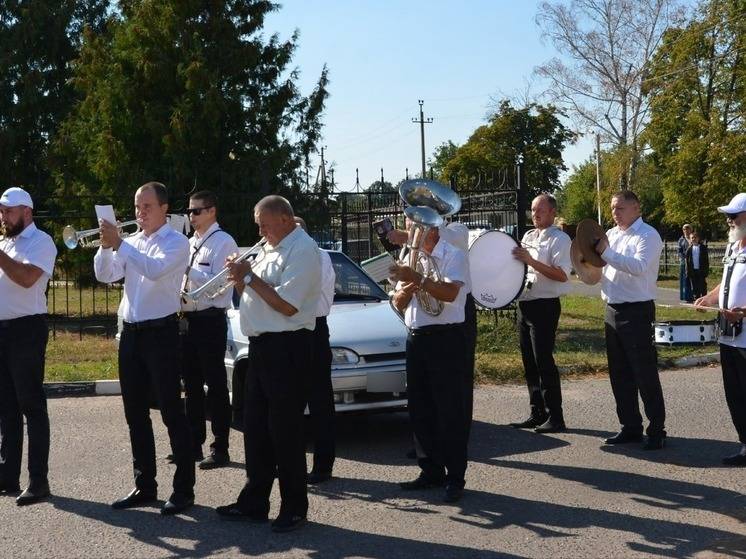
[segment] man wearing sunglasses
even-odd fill
[[[231,412],[224,357],[227,338],[226,310],[231,304],[232,289],[213,299],[203,298],[193,301],[182,298],[181,310],[186,323],[186,329],[182,337],[183,374],[186,397],[186,413],[192,436],[194,459],[200,461],[199,468],[205,470],[226,466],[230,462],[228,453]],[[233,237],[221,229],[217,221],[217,198],[211,191],[198,191],[190,197],[187,213],[195,232],[190,241],[190,258],[183,282],[184,291],[193,291],[206,283],[224,268],[228,257],[238,252],[238,247]],[[207,384],[207,407],[210,413],[212,432],[215,440],[210,444],[211,454],[202,460],[202,446],[206,440],[204,384]]]
[[[695,305],[708,306],[717,306],[721,309],[719,317],[720,334],[719,343],[724,389],[728,407],[741,444],[740,450],[736,454],[722,458],[723,465],[746,467],[746,335],[743,331],[743,320],[746,309],[746,193],[739,193],[725,206],[718,207],[718,211],[725,215],[729,229],[728,234],[728,245],[724,260],[722,281],[704,296],[695,301]]]

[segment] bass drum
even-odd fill
[[[472,290],[472,294],[477,304],[487,309],[502,309],[519,297],[524,287],[527,271],[527,265],[513,257],[512,250],[519,245],[514,238],[507,234],[496,230],[490,230],[482,233],[471,242],[469,250],[469,261]]]

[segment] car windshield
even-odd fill
[[[335,301],[350,300],[384,300],[388,297],[381,287],[377,284],[359,267],[355,263],[342,253],[338,252],[329,252],[336,276],[335,283]]]

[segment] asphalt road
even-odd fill
[[[457,506],[440,503],[441,491],[402,495],[395,483],[417,476],[417,467],[403,456],[411,444],[405,413],[340,417],[338,458],[334,480],[311,490],[309,524],[297,533],[272,534],[269,527],[219,521],[212,507],[233,501],[244,479],[240,433],[233,433],[231,468],[198,473],[197,506],[179,517],[161,517],[156,507],[114,512],[108,504],[131,489],[130,447],[119,397],[50,399],[53,438],[50,480],[54,496],[48,503],[19,509],[10,497],[0,497],[0,557],[172,557],[239,556],[337,558],[582,557],[746,557],[746,470],[720,467],[719,458],[736,450],[735,435],[726,410],[718,368],[667,371],[662,374],[668,410],[669,445],[662,452],[643,452],[638,445],[617,448],[602,446],[600,439],[613,433],[617,427],[610,388],[605,378],[566,381],[563,385],[569,433],[547,436],[510,428],[504,424],[524,416],[527,408],[525,389],[519,386],[483,387],[476,391],[476,408],[465,497]],[[159,463],[160,496],[168,497],[173,467],[163,461]],[[166,435],[158,416],[154,415],[159,456],[169,453]],[[276,514],[279,496],[276,487],[272,497],[272,514]]]

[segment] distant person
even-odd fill
[[[682,227],[682,235],[677,242],[677,251],[679,258],[680,265],[679,274],[680,298],[681,301],[692,302],[693,300],[691,290],[691,286],[686,273],[686,252],[689,246],[689,238],[693,230],[690,224],[684,224]]]
[[[526,420],[510,424],[517,428],[533,428],[540,433],[554,433],[566,430],[562,407],[562,399],[559,372],[553,356],[557,328],[561,312],[560,296],[568,292],[570,286],[568,280],[571,268],[570,253],[571,238],[554,225],[557,208],[557,203],[553,195],[541,194],[532,201],[531,210],[532,221],[535,227],[524,235],[521,245],[513,249],[513,257],[528,266],[526,286],[518,302],[519,338],[525,376],[529,393],[530,415]]]
[[[686,276],[690,284],[693,300],[705,296],[707,292],[706,280],[709,270],[709,258],[707,245],[701,243],[699,232],[693,231],[690,236],[690,245],[687,249],[685,254]]]
[[[6,190],[0,198],[0,223],[2,230],[0,237],[0,494],[12,494],[20,491],[20,475],[22,459],[24,416],[27,428],[29,485],[16,499],[17,506],[30,505],[50,496],[48,480],[48,463],[50,444],[50,426],[44,389],[45,355],[48,338],[46,289],[53,272],[57,251],[51,236],[36,228],[33,219],[33,203],[30,195],[23,189],[15,187]]]
[[[719,324],[721,332],[719,339],[720,357],[725,395],[728,408],[741,445],[738,453],[722,458],[724,465],[741,467],[746,466],[746,334],[743,330],[743,321],[746,310],[746,193],[739,193],[725,206],[718,207],[718,211],[724,214],[729,229],[722,281],[704,296],[697,299],[695,305],[712,307],[716,306],[722,309],[719,316]]]

